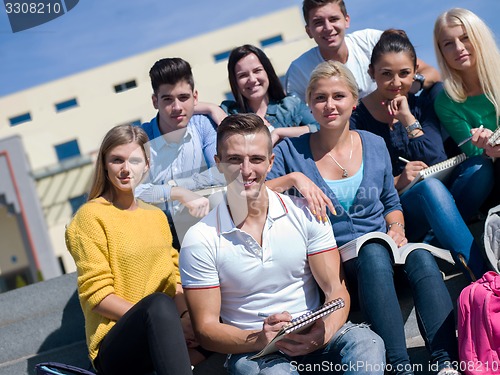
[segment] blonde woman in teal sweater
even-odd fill
[[[182,292],[178,267],[178,252],[171,247],[172,237],[166,217],[160,209],[135,199],[133,191],[148,169],[147,136],[142,129],[127,124],[112,128],[106,135],[100,148],[88,202],[79,209],[66,231],[67,246],[75,261],[78,274],[78,292],[86,323],[85,327],[90,359],[99,374],[148,374],[154,371],[159,375],[173,374],[177,375],[192,374],[186,341],[190,339],[189,346],[196,346]]]

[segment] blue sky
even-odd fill
[[[262,14],[292,6],[301,6],[301,0],[194,0],[183,2],[168,0],[80,0],[76,7],[65,15],[35,28],[12,34],[5,9],[0,9],[0,96],[5,95],[158,47],[245,20]],[[432,30],[435,18],[443,11],[452,7],[464,7],[473,11],[486,21],[498,38],[500,38],[500,24],[499,20],[500,0],[426,0],[414,1],[392,0],[345,0],[351,19],[351,30],[370,28],[384,29],[393,27],[405,29],[416,48],[420,58],[433,65],[435,61],[432,43]]]

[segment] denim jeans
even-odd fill
[[[406,236],[410,242],[420,242],[431,228],[438,243],[436,245],[449,250],[458,265],[462,265],[457,256],[461,255],[476,278],[480,278],[487,269],[480,249],[458,210],[452,195],[443,183],[439,179],[429,178],[418,183],[399,197],[405,214]],[[462,267],[466,277],[470,278],[468,272]]]
[[[356,286],[361,310],[373,330],[384,339],[387,356],[387,362],[392,368],[392,374],[412,374],[410,361],[407,353],[403,319],[395,287],[393,262],[389,252],[384,245],[374,242],[369,242],[362,246],[357,258],[345,262],[344,267],[349,287],[354,299],[357,291],[351,289]],[[409,254],[403,269],[410,286],[416,310],[418,326],[427,348],[430,353],[432,363],[437,363],[439,368],[444,368],[448,362],[457,359],[457,344],[455,334],[455,327],[452,301],[433,256],[427,250],[417,249]]]
[[[233,354],[228,357],[227,365],[229,374],[234,375],[295,375],[303,373],[326,374],[384,374],[385,358],[383,341],[364,324],[358,325],[348,322],[339,329],[326,347],[304,356],[296,357],[289,357],[279,351],[254,360],[248,359],[255,353]]]
[[[494,185],[494,171],[492,159],[479,155],[467,159],[455,168],[451,175],[448,184],[448,188],[456,203],[458,210],[466,222],[473,216],[478,213],[479,209],[490,193]]]

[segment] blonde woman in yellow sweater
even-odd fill
[[[190,347],[196,345],[181,287],[178,266],[178,252],[171,246],[172,237],[166,217],[161,210],[134,198],[134,190],[148,170],[148,138],[142,129],[128,125],[113,127],[106,135],[100,148],[88,201],[79,209],[66,231],[66,244],[76,263],[78,274],[78,289],[81,306],[85,317],[87,341],[90,359],[100,375],[117,374],[147,374],[155,371],[158,375],[169,374],[181,375],[192,374],[186,341]]]

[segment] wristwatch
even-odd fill
[[[405,128],[408,135],[408,136],[412,138],[416,136],[415,135],[413,132],[416,130],[422,130],[422,127],[419,121],[418,120],[414,120],[416,121],[412,124],[406,127]]]
[[[419,73],[415,73],[414,76],[414,81],[416,81],[420,83],[420,90],[424,88],[425,76]]]

